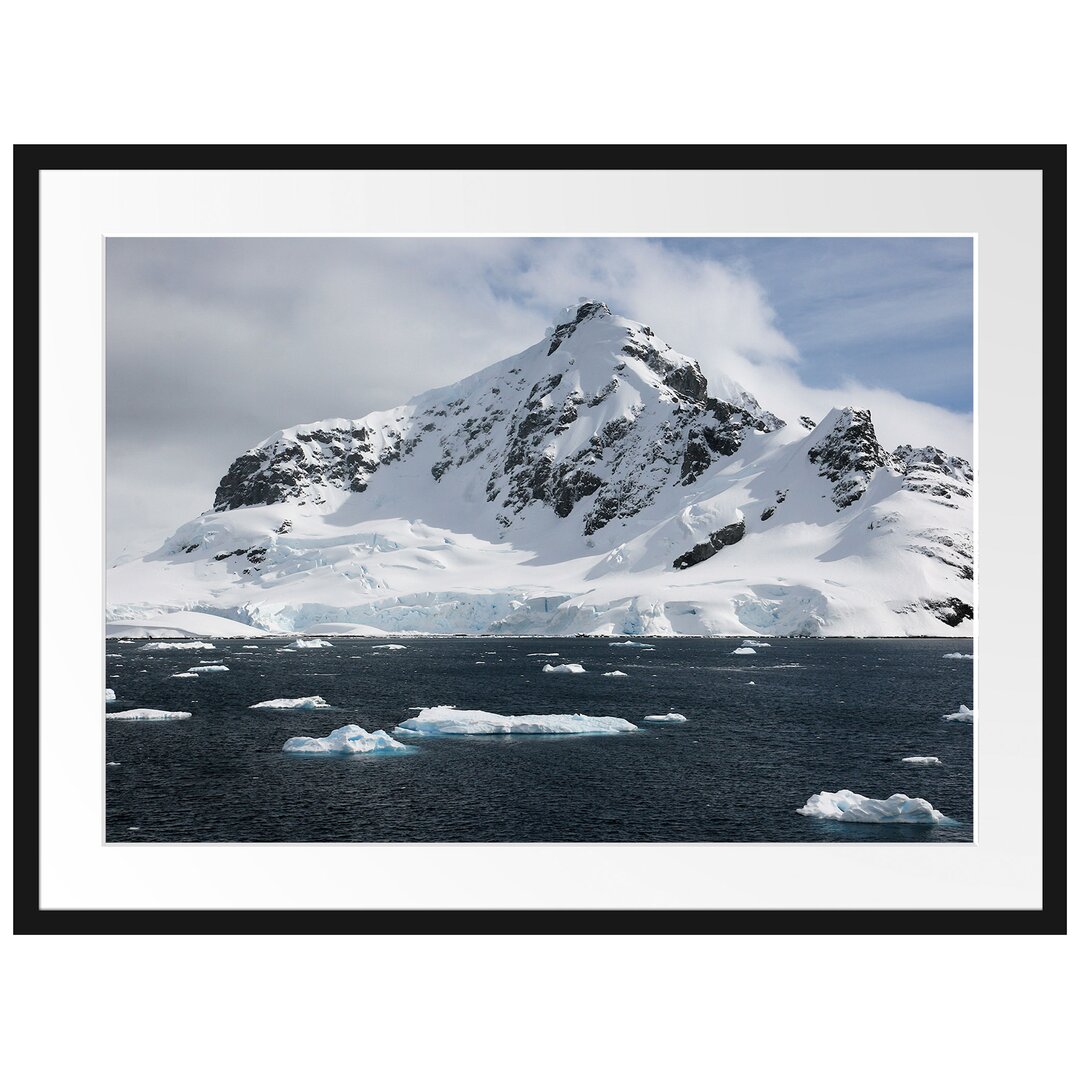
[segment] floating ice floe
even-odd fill
[[[913,756],[900,759],[904,763],[925,766],[938,766],[942,765],[942,761],[937,756]]]
[[[741,647],[753,648],[772,647],[770,643],[766,642],[749,640],[744,640]]]
[[[620,670],[615,670],[602,673],[603,677],[628,677],[627,673]]]
[[[952,653],[943,654],[943,658],[948,659],[973,659],[973,654],[968,654],[957,652],[950,652]]]
[[[528,657],[558,657],[560,654],[556,652],[546,653],[535,652],[527,654]]]
[[[757,685],[756,684],[753,680],[749,681],[748,685],[753,686]]]
[[[212,643],[201,641],[162,641],[152,642],[141,646],[140,651],[188,650],[208,649],[212,650],[216,648]]]
[[[973,723],[975,719],[975,711],[964,705],[961,705],[957,711],[953,713],[943,715],[942,720]]]
[[[610,647],[639,648],[654,649],[653,645],[649,643],[628,640],[624,641],[614,641],[608,643]]]
[[[116,699],[115,693],[113,689],[105,686],[104,694],[104,698],[105,702],[115,701]]]
[[[756,655],[756,651],[754,648],[747,646],[740,646],[733,650],[733,655]]]
[[[113,659],[118,659],[122,658],[122,654],[105,654],[105,658],[108,659],[112,658]]]
[[[645,716],[642,721],[657,724],[672,724],[686,722],[687,718],[682,714],[670,712],[662,715],[657,714]]]
[[[367,753],[373,754],[399,752],[409,752],[410,748],[398,742],[383,730],[378,730],[370,733],[356,724],[348,724],[333,731],[325,738],[294,737],[287,740],[282,747],[284,752],[317,754],[348,755]]]
[[[105,763],[107,767],[116,767],[122,764],[119,762],[113,761],[109,761]]]
[[[318,638],[308,639],[300,638],[293,642],[291,648],[318,648],[333,647],[333,644],[323,639]]]
[[[949,820],[926,800],[919,798],[911,798],[904,794],[895,794],[887,799],[872,799],[843,788],[837,792],[824,792],[810,797],[805,805],[795,812],[805,816],[854,823],[897,823],[932,824]]]
[[[322,709],[331,707],[320,695],[290,699],[273,699],[257,703],[249,708],[288,709]]]
[[[510,716],[474,710],[458,710],[448,705],[422,709],[416,716],[403,721],[394,730],[394,735],[420,735],[424,736],[521,734],[544,735],[579,734],[605,734],[634,731],[637,727],[622,718],[589,716],[582,714],[563,714]]]
[[[259,648],[258,646],[250,645],[247,645],[240,647],[244,650],[258,650]]]
[[[541,670],[545,673],[557,673],[572,674],[585,673],[585,668],[580,664],[572,663],[562,664],[557,665],[545,664]]]
[[[198,673],[193,669],[186,672],[178,673],[169,676],[172,678],[198,678]]]
[[[118,712],[105,713],[108,720],[136,721],[156,721],[189,719],[193,715],[189,712],[175,711],[176,712],[151,709],[135,709]]]
[[[406,649],[407,646],[393,643],[389,644],[375,645],[371,647],[374,649],[391,650],[393,651]]]
[[[227,666],[219,664],[207,664],[194,667],[188,669],[188,673],[198,674],[208,672],[227,672],[230,670]]]

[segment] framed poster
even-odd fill
[[[22,931],[289,931],[302,911],[453,912],[462,930],[525,912],[537,930],[630,930],[645,912],[677,911],[684,931],[1054,932],[1064,928],[1061,734],[1043,724],[1044,675],[1062,637],[1043,609],[1042,530],[1044,356],[1063,341],[1064,248],[1052,225],[1064,211],[1063,147],[671,147],[665,169],[619,169],[617,147],[406,147],[18,147],[17,160],[18,350],[39,360],[39,473],[20,495],[40,506],[39,758],[19,773],[18,923]]]

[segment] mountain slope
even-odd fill
[[[785,634],[967,634],[972,603],[971,468],[934,447],[885,449],[878,444],[869,412],[835,408],[816,425],[806,416],[788,426],[731,379],[707,381],[695,361],[675,351],[644,325],[613,314],[598,300],[567,308],[542,341],[449,387],[424,393],[398,409],[283,429],[234,461],[216,491],[213,510],[184,525],[156,552],[109,572],[109,618],[129,623],[186,608],[269,630],[315,629],[328,622],[417,632]]]

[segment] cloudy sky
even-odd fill
[[[560,309],[583,296],[603,298],[615,312],[647,323],[676,349],[699,360],[705,373],[726,371],[781,418],[820,417],[836,404],[871,408],[883,444],[930,443],[970,458],[972,443],[972,342],[973,268],[971,240],[948,238],[496,239],[166,239],[110,239],[107,243],[107,497],[109,560],[156,547],[176,526],[210,507],[217,483],[235,457],[279,428],[330,417],[357,418],[478,370],[540,340]]]

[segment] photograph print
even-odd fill
[[[118,237],[105,240],[106,389],[105,842],[667,842],[973,842],[975,587],[973,430],[974,242],[970,236],[416,237]]]

